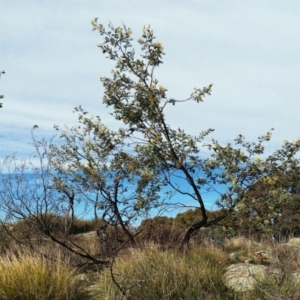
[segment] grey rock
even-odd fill
[[[253,265],[245,263],[241,263],[232,265],[226,268],[226,272],[223,276],[223,280],[226,285],[227,286],[235,291],[239,292],[243,292],[248,291],[253,289],[256,282],[264,279],[267,275],[266,270],[266,266],[260,265]]]

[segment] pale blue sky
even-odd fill
[[[77,118],[72,112],[75,106],[81,105],[95,115],[100,115],[105,123],[114,128],[118,125],[110,116],[108,111],[102,104],[103,89],[99,80],[100,76],[109,76],[113,64],[105,58],[97,46],[101,41],[100,34],[91,31],[90,21],[95,17],[105,25],[110,21],[117,26],[123,23],[132,28],[136,39],[140,36],[143,25],[151,25],[158,40],[164,45],[166,54],[163,65],[157,72],[158,79],[168,90],[169,98],[182,99],[188,97],[194,87],[203,87],[213,82],[213,94],[200,104],[191,103],[175,106],[168,112],[169,122],[177,127],[185,128],[187,132],[194,134],[209,127],[217,129],[212,136],[224,142],[231,141],[239,133],[245,134],[251,141],[273,127],[275,128],[272,148],[279,146],[283,139],[293,140],[300,137],[299,123],[300,75],[300,1],[262,1],[224,0],[220,1],[202,0],[192,1],[166,0],[137,1],[119,0],[115,1],[13,0],[0,0],[0,69],[7,72],[0,80],[0,94],[4,94],[4,106],[0,111],[0,158],[17,151],[23,157],[33,150],[28,144],[30,140],[30,131],[34,124],[39,124],[38,135],[47,137],[54,134],[53,124],[75,125]]]

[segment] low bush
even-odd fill
[[[83,233],[91,231],[96,230],[98,221],[96,220],[86,220],[75,217],[72,220],[70,216],[66,217],[52,214],[40,214],[37,218],[31,217],[25,218],[9,226],[14,229],[14,232],[19,232],[19,235],[27,235],[41,233],[46,229],[53,233],[64,233],[68,230],[68,234],[76,234]]]

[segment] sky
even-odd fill
[[[33,150],[31,144],[31,130],[36,123],[40,127],[34,132],[40,137],[48,138],[57,133],[53,128],[54,124],[73,126],[77,124],[77,115],[73,113],[74,107],[80,105],[94,115],[100,115],[104,123],[115,130],[119,125],[110,115],[111,110],[102,105],[103,90],[99,77],[109,76],[113,65],[97,47],[102,41],[98,32],[92,31],[91,20],[98,16],[98,22],[106,26],[110,20],[116,27],[124,24],[133,30],[133,37],[137,40],[141,35],[143,26],[150,24],[158,41],[164,45],[164,63],[155,73],[162,85],[168,89],[168,97],[176,99],[186,99],[196,87],[203,87],[213,83],[212,94],[202,103],[184,103],[172,107],[167,114],[168,121],[172,126],[179,127],[194,135],[207,128],[214,128],[215,132],[211,136],[223,143],[233,141],[237,134],[244,134],[250,142],[274,127],[273,140],[269,144],[270,149],[278,148],[285,139],[294,140],[300,137],[299,121],[300,77],[300,2],[269,0],[260,1],[226,0],[221,1],[201,0],[165,0],[138,1],[134,0],[101,1],[27,0],[0,0],[0,69],[7,73],[0,78],[0,93],[5,96],[0,114],[0,159],[15,152],[21,157],[27,157]]]
[[[77,124],[77,115],[73,113],[74,107],[80,105],[92,114],[101,116],[103,122],[113,130],[120,126],[110,115],[111,110],[102,104],[103,90],[99,77],[109,76],[114,64],[105,57],[97,46],[102,40],[98,32],[92,31],[91,20],[96,17],[105,26],[111,21],[116,27],[124,24],[132,29],[135,41],[141,36],[143,26],[150,24],[158,41],[163,44],[165,53],[164,62],[156,72],[156,76],[162,85],[168,89],[168,98],[187,99],[195,86],[200,88],[213,84],[212,94],[202,103],[184,103],[173,106],[167,111],[167,121],[175,128],[179,127],[193,135],[209,128],[216,129],[211,136],[223,143],[231,142],[239,134],[244,134],[249,141],[255,141],[257,137],[275,127],[273,137],[267,148],[269,152],[279,147],[283,140],[294,140],[300,137],[299,115],[300,83],[300,1],[259,0],[224,0],[220,1],[202,0],[144,0],[114,0],[110,1],[90,0],[50,0],[0,0],[0,69],[7,73],[0,78],[0,93],[5,96],[0,114],[0,160],[14,153],[21,158],[27,158],[34,150],[31,144],[31,131],[34,125],[39,125],[34,132],[39,137],[48,139],[57,133],[53,128],[53,124],[72,126]],[[206,196],[205,200],[212,205],[214,199]]]

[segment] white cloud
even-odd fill
[[[224,141],[232,140],[239,132],[245,134],[251,140],[275,126],[273,147],[285,139],[294,139],[300,136],[298,128],[300,61],[299,53],[300,41],[297,35],[300,29],[300,5],[295,1],[241,1],[227,0],[216,3],[211,1],[113,1],[109,2],[91,1],[73,1],[3,0],[0,6],[1,63],[0,68],[7,72],[0,80],[0,93],[5,95],[4,106],[1,110],[0,147],[1,156],[16,151],[29,153],[30,131],[34,124],[38,124],[42,133],[49,136],[54,133],[52,124],[76,124],[76,116],[72,113],[74,106],[80,104],[95,115],[101,115],[102,119],[112,126],[116,126],[102,102],[103,90],[99,81],[99,76],[109,76],[113,64],[105,58],[96,46],[101,42],[101,36],[91,30],[90,20],[96,16],[105,25],[110,20],[116,25],[123,23],[132,28],[137,39],[144,25],[151,24],[157,38],[165,47],[166,55],[163,66],[156,73],[161,83],[168,88],[170,98],[186,98],[195,86],[201,87],[213,83],[213,95],[200,104],[184,104],[171,109],[168,115],[172,124],[183,127],[193,134],[209,127],[215,128],[214,137]]]

